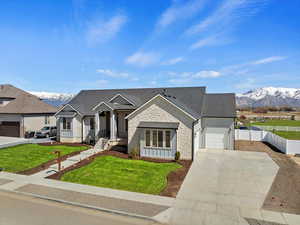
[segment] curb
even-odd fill
[[[105,212],[118,215],[126,216],[135,218],[148,220],[154,222],[160,222],[155,219],[154,218],[136,214],[132,213],[123,212],[123,211],[109,209],[98,207],[92,206],[85,204],[67,201],[59,199],[53,198],[48,197],[40,195],[29,193],[17,191],[3,190],[1,188],[1,191],[11,192],[14,193],[32,197],[34,198],[46,200],[58,203],[60,203],[68,205],[75,206],[87,209],[91,209],[103,212]]]

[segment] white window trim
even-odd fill
[[[172,148],[172,130],[170,129],[158,129],[148,128],[144,130],[144,146],[145,148],[158,149],[166,149],[171,150]],[[153,146],[153,131],[157,131],[157,146],[158,144],[158,131],[162,131],[163,133],[163,147]],[[166,131],[170,131],[170,147],[166,147]],[[146,131],[150,131],[150,146],[147,146],[146,143]]]
[[[73,118],[66,117],[62,117],[61,128],[62,126],[62,131],[72,131],[73,127]],[[66,128],[67,126],[68,121],[70,124],[70,129],[64,129],[64,125],[63,122],[64,118],[66,121]]]

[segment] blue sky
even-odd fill
[[[64,0],[60,1],[48,0],[2,0],[1,4],[0,23],[0,83],[10,83],[26,90],[75,93],[82,89],[123,88],[175,86],[207,86],[208,92],[243,92],[253,88],[267,86],[300,87],[300,15],[298,11],[300,7],[300,1],[296,0],[283,1],[279,0],[141,0]]]

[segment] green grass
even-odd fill
[[[266,120],[266,122],[255,122],[250,125],[254,125],[271,126],[289,126],[300,127],[300,121],[292,120]]]
[[[172,171],[182,167],[180,164],[174,163],[157,163],[138,160],[123,159],[111,156],[102,156],[96,158],[93,162],[85,166],[67,173],[62,176],[63,181],[90,185],[115,189],[152,194],[158,194],[167,186],[167,175]]]
[[[275,133],[277,135],[290,140],[300,140],[300,132],[290,131],[275,131],[272,133]]]
[[[73,152],[87,149],[89,147],[83,146],[78,146],[74,147],[61,145],[51,146],[43,146],[36,144],[26,144],[0,149],[0,168],[4,168],[5,171],[10,172],[18,172],[36,167],[57,157],[55,155],[50,153],[56,150],[60,150],[62,156]]]

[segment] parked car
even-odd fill
[[[35,137],[38,138],[44,138],[55,137],[57,133],[57,129],[56,126],[46,126],[44,127],[40,130],[35,132]]]

